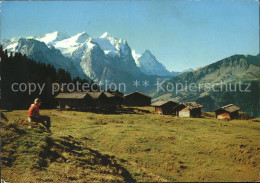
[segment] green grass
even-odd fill
[[[215,119],[211,117],[203,118],[181,118],[170,116],[155,115],[152,107],[133,108],[133,114],[99,114],[87,112],[47,110],[41,110],[41,113],[51,116],[52,128],[53,134],[49,137],[45,133],[33,132],[38,129],[26,129],[26,134],[19,136],[15,143],[10,143],[5,146],[6,151],[19,151],[19,155],[16,153],[18,160],[20,156],[25,157],[23,162],[15,160],[13,165],[2,171],[3,178],[8,181],[12,169],[12,174],[24,174],[29,171],[25,169],[21,170],[17,167],[31,167],[30,170],[35,170],[33,165],[27,165],[31,156],[43,150],[38,148],[47,146],[33,145],[35,144],[46,143],[46,137],[51,138],[54,142],[64,136],[72,136],[79,142],[84,144],[84,148],[78,151],[82,153],[88,153],[86,147],[99,152],[103,155],[108,154],[110,158],[115,156],[117,164],[126,169],[136,181],[249,181],[255,181],[259,180],[260,147],[259,142],[260,132],[260,124],[251,120],[240,120],[224,121]],[[92,171],[88,176],[98,181],[104,180],[108,181],[113,180],[124,180],[124,177],[118,173],[110,173],[108,178],[103,176],[102,171]],[[53,175],[59,167],[64,166],[64,162],[58,162],[55,160],[52,162],[48,162],[46,166],[47,172],[43,173],[43,177]],[[5,113],[10,121],[20,121],[26,119],[26,111],[14,111]],[[65,171],[57,176],[51,180],[70,181]],[[70,171],[74,172],[87,165],[77,164],[78,160],[75,163],[68,167]],[[84,179],[77,176],[74,181],[80,182]],[[56,147],[56,151],[61,154],[66,153]],[[97,164],[99,169],[105,166]],[[35,134],[29,138],[27,134]],[[38,175],[29,175],[35,178]],[[85,157],[80,157],[83,161]],[[110,169],[106,165],[105,169]],[[3,130],[2,135],[6,132]],[[74,155],[71,159],[75,159]]]

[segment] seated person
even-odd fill
[[[27,117],[28,115],[28,121],[31,122],[38,122],[43,124],[46,128],[48,132],[51,132],[50,127],[51,127],[50,118],[49,116],[44,115],[40,115],[39,110],[39,108],[38,108],[41,104],[41,100],[38,98],[37,97],[34,101],[34,104],[32,104],[28,111]]]

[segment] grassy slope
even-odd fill
[[[86,181],[90,182],[97,181],[133,181],[132,177],[127,170],[118,163],[114,156],[105,155],[94,149],[90,148],[86,139],[82,140],[68,135],[53,136],[45,132],[42,126],[33,125],[32,128],[28,128],[28,124],[24,119],[25,115],[24,111],[16,111],[6,114],[10,122],[2,122],[1,126],[2,148],[1,154],[2,162],[2,177],[5,181],[12,182],[82,182]]]
[[[260,124],[251,120],[243,120],[223,121],[212,118],[206,118],[200,119],[190,118],[182,119],[170,116],[160,116],[142,111],[152,111],[152,108],[148,107],[137,110],[132,110],[132,114],[115,114],[111,115],[107,114],[98,114],[70,111],[42,110],[42,114],[48,114],[52,120],[52,127],[53,135],[48,137],[47,134],[37,132],[37,129],[26,129],[26,133],[21,135],[18,139],[23,139],[23,143],[19,142],[17,146],[4,145],[4,150],[1,155],[11,150],[20,152],[13,155],[18,157],[11,167],[4,166],[2,172],[3,178],[8,181],[12,177],[17,177],[21,176],[25,177],[29,174],[30,180],[43,180],[47,181],[56,180],[69,181],[73,180],[77,181],[90,180],[125,180],[132,176],[137,181],[251,181],[260,180],[259,173],[260,153],[259,136]],[[84,153],[84,156],[79,156],[65,151],[56,145],[51,145],[51,150],[57,152],[59,158],[55,158],[47,157],[44,169],[39,169],[39,164],[29,161],[40,152],[45,152],[41,149],[27,150],[31,152],[29,153],[18,150],[25,147],[25,141],[32,141],[37,144],[42,143],[48,143],[48,138],[51,138],[51,144],[59,144],[69,135],[73,136],[75,141],[82,145],[81,149],[68,148],[80,153]],[[111,169],[111,163],[103,165],[99,160],[95,164],[95,168],[91,170],[92,165],[83,161],[89,157],[97,158],[97,154],[91,155],[90,149],[103,154],[109,154],[108,159],[115,159],[117,166],[121,167],[120,171],[113,171],[113,165]],[[20,121],[25,118],[25,111],[16,111],[7,113],[7,117],[13,121]],[[106,169],[107,174],[102,173],[101,169]],[[3,127],[2,136],[7,131]],[[35,134],[29,137],[25,134]],[[9,142],[10,137],[5,137]],[[26,127],[26,123],[22,122]]]

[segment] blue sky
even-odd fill
[[[132,49],[136,49],[136,52],[141,53],[148,49],[153,53],[158,60],[165,65],[168,70],[172,71],[181,71],[188,68],[197,68],[211,63],[234,54],[249,54],[256,55],[259,51],[259,4],[257,0],[168,0],[147,1],[149,0],[138,1],[133,0],[131,1],[49,1],[45,2],[25,1],[20,2],[14,1],[9,2],[5,1],[1,3],[1,39],[15,37],[22,37],[42,34],[58,30],[73,35],[79,32],[85,31],[93,37],[98,37],[107,32],[114,37],[126,39]]]

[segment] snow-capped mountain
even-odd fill
[[[135,50],[132,50],[132,55],[134,59],[137,66],[137,67],[141,67],[140,61],[138,60],[142,55],[135,52]]]
[[[120,57],[121,54],[127,54],[128,48],[126,48],[127,43],[126,42],[125,40],[119,39],[113,37],[109,34],[106,31],[103,35],[98,38],[95,38],[91,41],[99,45],[99,47],[103,50],[106,55],[115,56],[116,56]]]
[[[31,36],[33,37],[22,38],[6,39],[1,41],[3,48],[10,52],[20,52],[37,61],[38,61],[53,65],[57,68],[62,68],[72,73],[73,77],[85,75],[96,81],[109,82],[120,82],[131,83],[135,80],[146,79],[148,80],[152,77],[149,75],[166,76],[170,76],[171,74],[155,57],[149,50],[145,51],[142,55],[137,53],[131,49],[126,40],[115,38],[106,32],[98,38],[94,38],[84,32],[71,36],[65,33],[54,31],[56,32],[48,33],[39,37]]]
[[[56,31],[54,32],[45,34],[44,36],[40,37],[28,37],[30,38],[34,38],[39,41],[44,42],[45,44],[49,46],[53,44],[57,41],[60,41],[66,39],[70,37],[68,34],[61,32]]]
[[[93,44],[90,42],[92,38],[85,32],[81,32],[83,33],[79,33],[73,36],[63,40],[55,42],[53,45],[55,48],[60,50],[64,56],[65,56],[74,60],[75,61],[79,61],[81,60],[84,53],[84,52],[88,51],[93,48],[94,44]]]
[[[10,38],[12,39],[7,39],[1,40],[1,45],[2,45],[4,49],[8,50],[8,52],[14,52],[16,47],[18,44],[18,42],[19,38]]]
[[[137,55],[133,49],[132,54],[135,60],[136,65],[139,67],[142,72],[148,75],[166,76],[170,76],[171,74],[165,67],[164,65],[159,62],[158,61],[154,55],[148,50],[145,50],[145,51],[142,55],[138,54]]]
[[[21,52],[22,54],[26,54],[27,57],[46,64],[50,64],[55,66],[57,68],[61,68],[66,70],[70,72],[73,78],[74,77],[80,76],[80,77],[88,79],[78,64],[75,63],[68,58],[64,57],[60,51],[60,50],[56,49],[52,46],[48,47],[47,46],[46,44],[37,40],[33,39],[20,38],[17,43],[17,47],[16,45],[15,50],[17,52]]]

